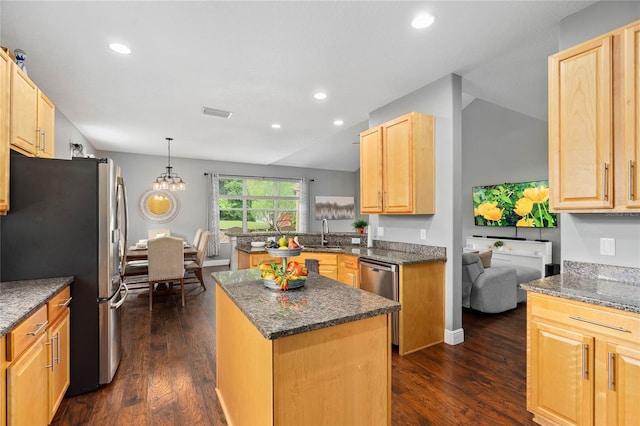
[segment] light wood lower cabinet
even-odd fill
[[[6,339],[4,335],[0,339],[0,405],[0,426],[6,426],[6,367],[7,363],[6,358]]]
[[[25,425],[36,426],[49,424],[53,418],[70,383],[70,359],[69,355],[70,339],[70,314],[68,306],[70,299],[70,289],[67,287],[8,333],[6,344],[6,359],[1,357],[3,369],[6,365],[6,386],[1,387],[7,394],[3,398],[3,405],[6,400],[6,424],[20,426]]]
[[[359,274],[358,269],[358,256],[346,254],[338,254],[338,281],[356,288],[360,288]]]
[[[288,258],[288,261],[296,261],[300,263],[304,263],[305,259],[317,259],[319,264],[319,274],[335,280],[338,280],[338,265],[337,254],[317,252],[303,252],[298,256]],[[260,262],[275,263],[280,266],[282,263],[282,258],[276,258],[272,257],[267,253],[247,253],[242,251],[238,251],[238,269],[243,269],[256,268]]]
[[[527,303],[528,314],[527,341],[527,409],[533,413],[535,422],[546,425],[636,425],[640,416],[640,322],[640,315],[530,292]]]
[[[61,402],[70,383],[70,360],[69,356],[70,340],[70,314],[68,310],[63,315],[48,331],[48,343],[51,349],[49,353],[51,357],[48,365],[52,365],[49,371],[48,396],[48,422],[51,422]]]

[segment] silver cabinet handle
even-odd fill
[[[611,391],[615,390],[614,389],[614,380],[613,373],[614,355],[612,352],[608,352],[608,389]]]
[[[42,137],[43,143],[41,151],[46,152],[46,131],[41,131],[40,133]]]
[[[602,198],[604,202],[608,199],[607,190],[608,184],[607,186],[608,176],[608,166],[606,162],[604,162],[603,165],[603,175],[602,184],[603,182],[602,189]]]
[[[52,371],[55,371],[55,345],[53,341],[56,339],[52,337],[51,341],[45,344],[51,346],[51,363],[50,365],[46,365],[45,368],[51,368]]]
[[[587,363],[588,349],[588,345],[583,343],[582,346],[582,379],[586,380],[588,377]]]
[[[634,190],[633,185],[634,181],[633,177],[633,171],[634,167],[633,160],[629,160],[628,165],[628,197],[629,201],[633,201],[634,199]]]
[[[381,192],[379,191],[377,191],[377,206],[375,206],[379,209],[380,209],[381,199]]]
[[[576,316],[571,316],[568,318],[575,320],[607,328],[623,332],[630,333],[631,331],[627,329],[620,327],[607,324],[596,321],[591,320]]]
[[[60,307],[68,307],[72,299],[72,297],[68,297],[70,298],[66,299],[61,303],[56,306]]]
[[[44,322],[37,324],[37,326],[36,330],[27,333],[27,335],[34,336],[38,335],[48,324],[49,323],[48,320],[45,320]]]

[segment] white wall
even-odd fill
[[[560,263],[560,228],[541,229],[475,226],[473,214],[472,187],[474,186],[548,179],[548,128],[546,122],[527,116],[480,99],[476,99],[462,111],[462,225],[463,231],[461,247],[465,244],[465,238],[472,235],[512,237],[522,237],[530,240],[545,239],[552,242],[554,263]]]
[[[97,153],[93,146],[78,130],[73,123],[70,122],[63,112],[56,108],[55,115],[55,148],[54,157],[61,159],[71,159],[71,150],[70,145],[71,143],[83,145],[85,155],[93,154]]]
[[[640,268],[640,210],[636,213],[618,214],[562,214],[561,236],[562,240],[562,260],[570,260]],[[640,19],[640,2],[608,2],[599,2],[588,8],[565,19],[561,23],[559,50],[563,50],[634,21]],[[600,238],[616,238],[616,256],[603,256],[599,254]]]
[[[434,215],[370,215],[372,224],[384,228],[384,237],[376,236],[378,240],[407,242],[445,247],[447,251],[445,294],[445,329],[446,336],[462,332],[461,289],[461,271],[459,266],[461,261],[461,169],[461,78],[453,73],[410,94],[388,104],[370,113],[369,121],[370,127],[377,125],[412,111],[421,112],[435,116],[436,199]],[[420,240],[420,229],[427,229],[427,240]]]

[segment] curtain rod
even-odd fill
[[[219,173],[220,176],[235,178],[245,178],[264,179],[262,180],[269,179],[277,179],[294,180],[298,180],[303,178],[280,177],[259,176],[241,175],[236,175]],[[204,172],[204,175],[207,176],[213,174],[210,172]],[[313,179],[308,179],[312,182],[316,181]]]

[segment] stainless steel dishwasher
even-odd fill
[[[398,265],[377,261],[360,259],[359,264],[360,286],[361,290],[368,291],[398,302],[399,300],[398,269]],[[399,312],[392,312],[392,342],[395,346],[399,344],[399,326],[398,322]]]

